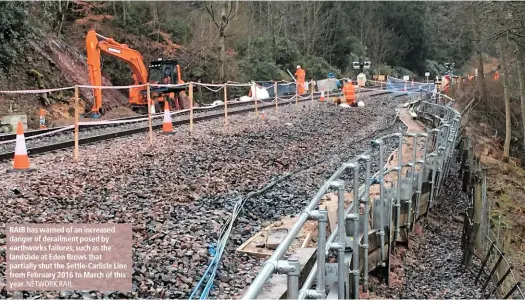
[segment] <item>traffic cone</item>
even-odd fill
[[[15,151],[13,169],[9,171],[30,171],[29,163],[29,159],[28,155],[25,141],[23,124],[20,122],[18,122],[17,131]]]
[[[164,101],[164,111],[163,128],[163,133],[166,134],[170,134],[174,133],[173,130],[173,126],[169,108],[169,104],[168,101]]]
[[[325,101],[325,95],[323,90],[320,97],[320,101],[323,102]]]

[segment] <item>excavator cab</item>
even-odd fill
[[[148,67],[148,83],[153,84],[171,84],[175,85],[184,83],[181,78],[180,66],[178,64],[176,60],[164,60],[160,59],[157,61],[151,62]],[[168,101],[169,105],[172,109],[177,110],[181,108],[180,100],[182,96],[181,92],[185,91],[185,87],[175,86],[165,86],[161,87],[151,87],[150,89],[151,97],[155,104],[155,111],[162,111],[164,107],[164,101]],[[133,110],[140,113],[147,111],[147,106],[134,106]],[[142,89],[141,93],[143,97],[147,101],[146,91]]]
[[[175,84],[179,83],[180,79],[177,62],[173,60],[158,60],[158,61],[150,63],[148,67],[148,73],[149,75],[148,82],[154,84]]]

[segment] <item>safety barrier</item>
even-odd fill
[[[55,130],[47,130],[43,133],[30,136],[26,139],[35,139],[67,131],[73,129],[75,142],[74,157],[76,162],[78,160],[79,152],[78,148],[79,144],[79,126],[85,127],[109,125],[120,125],[147,121],[149,128],[149,141],[151,146],[153,144],[152,123],[154,119],[164,117],[163,113],[156,114],[151,111],[155,101],[151,96],[151,88],[187,88],[189,91],[189,108],[174,111],[170,112],[170,117],[180,114],[189,113],[190,133],[193,129],[193,118],[194,112],[214,109],[220,106],[224,106],[225,118],[224,125],[228,127],[228,104],[239,103],[239,101],[233,101],[228,99],[227,87],[231,87],[242,88],[246,87],[250,88],[254,97],[245,97],[249,99],[240,99],[240,102],[253,103],[256,116],[259,116],[258,103],[270,103],[275,102],[275,108],[278,109],[278,105],[280,101],[287,101],[295,99],[297,104],[300,100],[314,99],[314,90],[312,89],[308,95],[298,95],[297,91],[290,97],[279,97],[277,93],[279,86],[296,85],[291,82],[280,81],[282,82],[276,82],[271,86],[262,88],[254,82],[250,83],[243,83],[229,82],[222,84],[209,84],[197,82],[192,82],[180,84],[149,84],[121,86],[102,86],[76,85],[72,87],[57,88],[51,89],[6,91],[0,91],[0,94],[35,94],[48,93],[67,90],[74,90],[75,98],[75,116],[74,125],[62,127]],[[148,115],[143,117],[131,118],[124,120],[101,120],[89,122],[80,122],[79,117],[79,113],[80,89],[113,89],[117,90],[122,89],[143,88],[146,87],[146,95],[149,105]],[[217,101],[212,105],[200,107],[195,107],[193,93],[194,87],[202,87],[216,93],[224,90],[222,101]],[[270,98],[267,96],[261,98],[261,91],[272,88],[277,96]],[[15,139],[0,142],[1,144],[16,143]]]
[[[193,127],[194,112],[210,110],[222,106],[224,107],[224,127],[228,127],[228,105],[241,102],[253,103],[256,117],[259,117],[258,103],[274,103],[277,111],[280,101],[289,101],[295,99],[296,106],[300,100],[314,99],[314,93],[318,93],[323,87],[319,83],[323,81],[311,81],[307,83],[309,90],[307,94],[299,95],[295,82],[280,81],[264,82],[259,84],[255,82],[247,83],[229,82],[222,84],[210,84],[198,82],[191,82],[180,84],[149,84],[118,86],[102,86],[76,85],[72,87],[32,90],[0,91],[0,94],[34,94],[49,93],[67,90],[74,90],[75,104],[74,125],[57,128],[51,128],[39,134],[35,132],[25,139],[35,139],[67,131],[74,130],[74,158],[77,162],[79,155],[79,143],[80,125],[84,128],[89,127],[113,125],[122,125],[131,123],[148,122],[149,132],[149,144],[153,145],[153,120],[167,117],[164,113],[153,114],[151,107],[156,100],[151,97],[151,89],[178,88],[189,89],[189,108],[171,111],[169,117],[189,112],[189,129],[192,133]],[[147,116],[121,119],[117,120],[99,120],[87,122],[81,122],[79,116],[80,89],[122,89],[145,88],[150,109]],[[195,87],[204,88],[214,93],[223,94],[222,100],[215,101],[212,105],[195,107],[193,93]],[[241,88],[250,87],[253,97],[242,97],[237,101],[229,100],[227,87],[234,88]],[[358,99],[360,92],[375,90],[358,87],[356,95]],[[15,143],[16,139],[8,139],[0,142],[2,144]],[[332,96],[341,96],[340,92],[335,92]],[[290,93],[291,97],[284,97]],[[330,99],[330,94],[325,96]]]
[[[298,102],[300,100],[313,99],[313,93],[321,91],[319,82],[324,80],[308,82],[309,93],[304,95],[298,95],[295,82],[283,81],[253,82],[249,83],[227,82],[223,84],[213,84],[197,82],[191,82],[180,84],[147,84],[120,86],[103,86],[77,85],[69,87],[45,89],[28,90],[0,91],[0,94],[36,94],[49,93],[68,90],[75,90],[75,106],[78,110],[80,89],[112,89],[116,90],[148,87],[157,88],[188,88],[190,91],[190,108],[170,112],[170,117],[189,112],[191,116],[194,111],[198,111],[205,110],[219,106],[225,106],[225,126],[228,122],[226,112],[228,104],[243,102],[254,102],[256,115],[258,115],[257,103],[271,103],[275,102],[277,110],[279,101],[288,101],[294,99]],[[162,118],[164,113],[151,113],[146,117],[140,117],[124,120],[101,120],[86,122],[80,122],[78,116],[79,112],[75,111],[75,125],[63,127],[43,133],[26,137],[26,139],[34,139],[73,129],[79,126],[90,126],[115,125],[145,121]],[[223,95],[219,95],[219,99],[211,105],[200,107],[194,107],[193,89],[196,88],[204,88],[214,93],[218,93],[224,90]],[[251,88],[254,97],[246,99],[241,98],[237,100],[229,100],[227,87],[236,88]],[[261,90],[267,91],[268,96],[264,97],[258,96]],[[14,143],[15,139],[0,142],[0,144]],[[359,91],[373,90],[372,89],[360,88]],[[153,104],[156,100],[151,100]],[[192,124],[190,124],[190,129],[192,128]]]
[[[517,295],[525,299],[521,284],[516,278],[512,266],[505,255],[509,253],[512,235],[510,230],[505,233],[501,245],[499,234],[494,234],[491,229],[491,220],[490,201],[487,197],[486,175],[479,162],[479,158],[476,158],[469,137],[462,137],[459,145],[458,160],[461,164],[460,177],[463,183],[463,191],[468,193],[469,206],[463,215],[462,247],[463,255],[463,264],[465,268],[476,276],[475,283],[481,284],[481,291],[486,299],[491,297],[508,299]],[[472,258],[476,258],[480,265],[475,267]],[[487,290],[489,283],[493,283],[491,289]]]
[[[388,76],[386,85],[388,90],[406,91],[411,92],[420,92],[418,91],[432,92],[434,89],[434,83],[428,83],[412,82],[394,78],[389,76]]]
[[[440,194],[443,180],[447,175],[459,133],[461,115],[449,105],[439,105],[421,98],[407,105],[412,117],[424,122],[430,130],[426,132],[410,130],[406,133],[397,133],[374,140],[371,148],[341,166],[321,187],[268,260],[263,265],[241,299],[255,299],[261,292],[266,282],[275,274],[287,274],[287,299],[326,298],[326,286],[330,287],[331,298],[348,299],[358,299],[360,279],[362,278],[363,290],[368,290],[368,272],[376,266],[388,274],[390,270],[389,252],[393,250],[398,241],[407,242],[409,233],[418,217],[427,214]],[[298,259],[283,260],[284,255],[289,251],[292,243],[308,220],[317,221],[318,238],[315,265],[303,274]],[[337,227],[326,239],[327,210],[318,208],[321,199],[330,191],[336,191],[338,196],[337,217]],[[388,166],[394,153],[385,161],[386,152],[385,142],[392,139],[397,142],[397,164]],[[345,196],[346,184],[342,179],[343,175],[352,177],[351,193]],[[326,258],[330,251],[337,251],[338,263],[326,263]],[[384,166],[371,177],[371,165]],[[356,199],[345,210],[345,200],[349,198]],[[299,278],[307,274],[307,278],[301,284]],[[282,295],[271,294],[279,299]],[[410,149],[408,153],[403,151],[406,147]],[[364,169],[364,181],[361,177]],[[312,289],[315,280],[316,289]]]

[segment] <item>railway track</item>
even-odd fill
[[[44,134],[50,134],[56,131],[59,134],[65,134],[74,130],[71,126],[64,126],[28,131],[24,133],[26,139],[34,136],[38,136]],[[80,132],[97,128],[115,127],[132,124],[132,123],[101,124],[99,125],[94,122],[90,125],[84,124],[80,124],[79,127]],[[194,109],[194,114],[197,114],[204,110],[209,111],[223,110],[222,104],[217,106],[206,106]],[[2,142],[16,141],[16,134],[6,134],[4,135],[0,135],[0,152],[2,152]],[[131,121],[141,119],[147,117],[147,115],[141,115],[139,116],[127,117],[108,120],[103,120],[106,121],[118,122],[121,121]],[[239,107],[248,105],[253,102],[239,102],[241,101],[233,103],[229,102],[228,105],[229,108]],[[189,111],[184,111],[176,114],[176,116],[185,116],[189,115]],[[157,118],[162,118],[163,113],[157,113],[153,115],[154,120]],[[367,94],[376,91],[374,90],[360,91],[361,94]],[[270,102],[274,99],[266,99],[261,102]],[[378,88],[380,86],[372,86],[371,89]],[[372,96],[383,95],[379,93]],[[140,123],[144,121],[136,121]]]
[[[148,131],[149,129],[147,120],[130,123],[119,124],[91,125],[87,125],[83,126],[81,134],[90,134],[90,136],[79,138],[79,145],[91,143]],[[37,131],[38,134],[33,133],[32,136],[44,133],[48,133],[62,129],[67,129],[54,135],[47,136],[25,141],[28,145],[28,154],[31,156],[74,146],[73,129],[68,129],[65,127],[54,128],[51,130]],[[198,122],[215,118],[219,118],[224,116],[224,106],[220,105],[206,109],[194,109],[194,122]],[[240,102],[238,103],[228,103],[228,115],[250,112],[254,111],[254,102]],[[12,159],[14,155],[14,143],[0,145],[0,160]],[[173,125],[178,126],[189,123],[189,112],[182,112],[172,117]],[[162,119],[157,118],[152,121],[152,126],[154,130],[162,128]],[[259,104],[258,109],[272,108],[276,106],[273,102],[269,104]],[[291,99],[280,102],[279,105],[286,105],[295,103],[295,99]],[[132,121],[139,118],[144,118],[144,116],[118,119],[118,121]],[[314,95],[314,99],[318,99],[319,95]],[[298,102],[308,101],[306,98]],[[36,144],[34,147],[30,144]]]
[[[63,134],[75,130],[69,126],[63,126],[29,131],[24,133],[26,138],[51,133],[56,131],[59,134]],[[134,122],[127,123],[101,124],[97,124],[97,122],[93,122],[93,124],[79,124],[79,131],[92,130],[97,128],[114,127],[129,125]],[[135,122],[145,122],[141,119],[147,118],[147,115],[141,115],[139,116],[127,117],[108,120],[100,120],[100,123],[107,122],[117,122],[138,120]],[[194,107],[194,115],[204,110],[209,111],[222,110],[223,106],[209,106],[205,107]],[[8,134],[0,136],[0,142],[12,141],[16,140],[16,134]],[[240,102],[236,103],[228,103],[228,107],[239,107],[248,105],[253,102]],[[184,116],[189,115],[189,111],[182,111],[177,113],[177,111],[175,116]],[[157,113],[152,115],[153,120],[162,118],[163,113]],[[85,120],[80,122],[86,122]]]
[[[56,127],[28,131],[24,133],[26,138],[54,132],[55,131],[59,131],[59,133],[64,133],[65,129],[72,126],[62,126]],[[96,125],[98,124],[87,125],[83,124],[79,125],[79,131],[83,131],[87,129],[100,128],[111,126],[118,126],[123,124],[120,123],[116,124],[108,124]],[[216,110],[222,110],[223,106],[219,105],[217,106],[206,106],[199,108],[195,108],[194,111],[195,114],[203,110],[211,111]],[[147,115],[139,115],[141,116],[126,117],[108,120],[103,121],[130,121],[147,117]],[[16,134],[5,134],[0,136],[0,143],[3,142],[13,141],[16,140]],[[229,102],[228,105],[229,108],[244,106],[248,105],[253,102],[243,102],[239,101],[234,103]],[[370,90],[362,91],[359,93],[363,94],[367,94],[372,92],[376,92],[376,90],[371,90],[374,89],[379,88],[379,86],[369,86]],[[185,111],[177,113],[177,116],[184,116],[189,115],[189,111]],[[153,118],[162,118],[163,113],[157,113],[153,115]],[[260,101],[266,102],[273,101],[273,99],[265,99]],[[383,95],[382,93],[378,93],[371,96]],[[73,127],[69,130],[73,132]],[[126,124],[130,123],[123,123]]]
[[[153,153],[166,153],[162,167],[153,164],[157,158],[137,159],[137,151],[131,155],[121,155],[137,142],[130,139],[106,148],[106,153],[85,153],[94,159],[85,159],[85,165],[65,164],[57,169],[57,161],[65,156],[61,153],[51,153],[38,163],[39,172],[33,172],[28,179],[31,183],[20,186],[20,175],[10,175],[2,184],[2,196],[8,195],[13,187],[18,187],[28,205],[20,212],[20,202],[9,201],[4,209],[5,219],[20,223],[25,218],[35,218],[40,222],[52,222],[56,216],[65,216],[69,221],[82,223],[105,222],[127,222],[136,224],[138,237],[133,253],[134,290],[129,293],[106,293],[103,297],[114,298],[187,298],[210,260],[208,253],[209,243],[217,238],[218,230],[231,212],[232,199],[248,193],[279,174],[305,167],[305,162],[326,161],[277,184],[273,189],[246,203],[245,212],[237,220],[227,251],[223,255],[222,262],[235,267],[219,269],[212,296],[224,295],[233,298],[251,281],[261,264],[260,258],[240,257],[234,250],[258,230],[264,223],[289,214],[296,215],[304,210],[305,202],[339,162],[369,146],[368,138],[377,138],[377,130],[391,124],[400,99],[392,100],[392,94],[381,97],[374,97],[357,113],[336,113],[342,110],[330,105],[309,105],[311,100],[305,100],[293,114],[282,113],[282,120],[252,124],[253,102],[245,113],[236,116],[244,122],[231,122],[232,131],[240,133],[226,136],[215,136],[212,132],[204,131],[198,141],[182,134],[179,139],[166,138]],[[96,297],[95,292],[71,291],[59,295],[65,298]],[[275,103],[258,106],[262,110],[273,110]],[[213,122],[217,126],[221,125],[222,110]],[[147,289],[138,288],[142,283],[142,278],[148,278]],[[29,296],[36,298],[42,296],[40,292],[28,292]],[[396,125],[380,135],[397,132]],[[156,253],[157,259],[151,260],[152,250]],[[349,132],[348,124],[358,124],[362,126],[353,126]],[[301,125],[287,127],[287,122]],[[144,145],[136,145],[138,149],[145,149]],[[48,297],[58,298],[58,292]],[[294,106],[295,99],[288,102]],[[288,105],[283,112],[293,107]],[[171,240],[176,244],[164,243]]]
[[[87,144],[148,131],[148,121],[143,116],[114,119],[105,121],[114,123],[108,123],[88,125],[83,124],[79,125],[80,136],[79,141],[79,145]],[[40,130],[28,131],[25,135],[29,156],[67,148],[74,146],[74,129],[71,125]],[[224,105],[219,105],[215,106],[194,108],[194,122],[204,121],[224,116]],[[14,155],[14,142],[16,139],[16,134],[0,136],[0,161],[5,160],[12,159]],[[254,102],[244,102],[228,103],[228,114],[239,114],[254,111]],[[179,126],[189,123],[189,111],[183,111],[172,115],[173,126]],[[370,89],[359,93],[360,96],[374,97],[391,93],[391,91]],[[153,115],[152,128],[155,130],[162,128],[162,119],[163,113]],[[276,107],[273,99],[264,99],[258,105],[259,110]],[[288,99],[280,102],[278,106],[296,103],[296,99]],[[316,92],[313,99],[319,99],[321,93]],[[312,100],[308,99],[300,99],[299,102]],[[394,95],[397,97],[403,95]]]

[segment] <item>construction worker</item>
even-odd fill
[[[297,70],[295,74],[297,87],[297,92],[300,96],[301,95],[305,93],[305,76],[306,76],[305,72],[301,67],[299,64],[297,67]]]
[[[499,79],[499,74],[498,70],[494,70],[496,71],[493,71],[493,80],[498,81]]]
[[[451,78],[450,74],[445,74],[447,75],[443,76],[442,82],[442,86],[441,89],[445,92],[443,93],[448,93],[450,85]]]
[[[166,70],[164,74],[163,83],[164,84],[170,84],[171,82],[170,74],[169,70]]]
[[[355,90],[351,80],[347,80],[344,84],[343,89],[343,93],[345,96],[346,104],[354,107],[358,105],[356,103]]]

